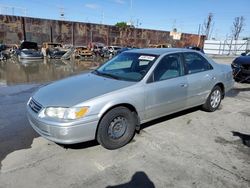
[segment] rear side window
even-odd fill
[[[184,53],[185,66],[186,70],[186,74],[191,74],[205,71],[213,69],[212,65],[203,57],[197,53]]]

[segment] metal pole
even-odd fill
[[[200,30],[201,24],[199,24],[198,33],[198,43],[197,45],[199,48],[200,44]]]
[[[107,44],[106,44],[108,47],[109,43],[109,26],[107,26]]]
[[[52,26],[50,26],[50,42],[53,43],[53,35]]]
[[[74,46],[74,22],[72,22],[72,46]]]
[[[91,38],[91,43],[93,43],[93,38],[92,27],[91,28],[91,32],[90,30]]]
[[[198,31],[198,35],[200,35],[200,32],[201,24],[199,24]]]
[[[25,21],[24,17],[21,18],[22,22],[23,34],[23,40],[26,41],[26,34]]]
[[[104,11],[102,9],[102,19],[101,24],[105,23],[104,22]]]
[[[130,23],[132,26],[132,0],[130,0]]]

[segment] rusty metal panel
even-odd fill
[[[169,31],[163,31],[132,28],[120,28],[115,26],[95,24],[76,22],[53,20],[34,18],[4,15],[0,15],[0,42],[9,44],[18,43],[26,36],[28,41],[29,40],[36,42],[40,45],[44,42],[50,41],[51,39],[55,42],[59,42],[65,44],[86,45],[92,42],[99,42],[108,45],[137,46],[135,47],[147,47],[151,44],[170,44],[174,47],[182,47],[191,45],[203,47],[204,41],[204,37],[193,34],[182,33],[180,40],[174,40]],[[24,23],[21,22],[23,18]]]

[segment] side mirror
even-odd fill
[[[246,56],[246,53],[242,53],[241,56]]]

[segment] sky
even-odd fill
[[[211,37],[218,39],[225,39],[231,37],[231,28],[235,17],[242,16],[245,18],[245,25],[240,37],[250,37],[250,0],[170,0],[91,0],[12,0],[0,0],[0,14],[19,15],[27,14],[25,16],[52,19],[60,19],[60,12],[64,12],[64,20],[94,23],[101,23],[111,25],[123,21],[128,22],[132,21],[135,26],[141,28],[169,31],[176,27],[178,32],[189,33],[193,33],[197,34],[199,29],[199,24],[203,25],[204,21],[211,12],[214,18]]]

